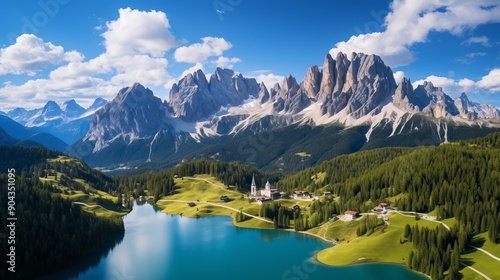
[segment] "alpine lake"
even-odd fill
[[[381,263],[371,263],[337,267],[323,265],[315,260],[315,253],[332,245],[314,237],[288,231],[240,228],[232,225],[232,218],[225,216],[217,216],[201,218],[191,218],[166,214],[159,211],[153,204],[134,202],[133,210],[124,217],[125,234],[112,242],[105,248],[75,265],[64,270],[43,277],[40,279],[93,279],[131,280],[154,279],[183,280],[195,279],[220,280],[248,280],[252,279],[267,280],[380,279],[403,279],[414,280],[427,278],[401,265]]]

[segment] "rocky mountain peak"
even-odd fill
[[[62,111],[62,110],[58,104],[54,101],[48,101],[44,107],[42,109],[42,115],[47,118],[52,118],[61,115]]]
[[[145,87],[139,83],[134,83],[132,86],[121,89],[118,93],[116,97],[112,102],[119,105],[124,105],[130,108],[138,107],[142,105],[141,102],[147,99],[155,99],[153,92]]]
[[[299,86],[296,80],[292,75],[288,75],[284,80],[281,89],[282,92],[288,92],[292,90],[298,90]]]
[[[308,69],[304,78],[300,86],[307,96],[310,98],[316,99],[318,94],[320,90],[322,79],[322,75],[320,71],[319,70],[318,66],[314,65],[309,68]]]
[[[72,100],[67,101],[62,104],[61,108],[65,113],[67,117],[72,118],[77,117],[83,114],[86,110],[78,104],[76,102],[74,99],[70,99]]]
[[[322,114],[334,115],[343,110],[355,118],[358,118],[367,114],[388,100],[396,88],[396,83],[391,69],[385,65],[381,58],[375,55],[368,55],[361,53],[352,53],[350,62],[346,55],[342,53],[338,53],[335,60],[331,60],[331,56],[327,56],[324,65],[322,82],[320,92],[320,99],[322,102]],[[336,68],[333,69],[332,62]]]
[[[270,94],[267,88],[264,83],[260,83],[260,88],[258,96],[258,100],[259,99],[261,104],[268,102],[270,99]]]
[[[421,100],[422,107],[422,112],[431,116],[435,118],[442,118],[448,116],[454,116],[458,114],[458,110],[453,101],[449,96],[444,93],[441,87],[435,87],[431,82],[425,81],[422,85],[418,85],[415,89],[415,95]]]
[[[207,80],[204,73],[200,70],[181,79],[178,83],[174,84],[170,92],[169,102],[174,113],[189,122],[207,118],[219,111],[222,106],[233,106],[242,104],[244,100],[248,99],[251,96],[257,98],[261,88],[255,79],[249,79],[245,78],[240,74],[235,74],[234,70],[217,68],[214,74]]]
[[[500,111],[493,106],[472,102],[465,93],[462,93],[459,98],[455,99],[454,104],[456,106],[459,116],[465,119],[471,120],[476,120],[480,118],[485,119],[493,119],[500,120]]]
[[[118,135],[125,143],[130,143],[137,139],[153,135],[163,128],[167,119],[167,109],[159,98],[153,95],[152,91],[138,83],[134,83],[132,86],[121,89],[113,100],[100,109],[94,114],[91,122],[89,131],[83,140],[95,141],[94,150],[100,150],[116,139]]]
[[[98,109],[103,106],[107,104],[107,100],[104,99],[100,97],[99,97],[95,99],[92,105],[88,108],[87,107],[87,111],[93,111]]]
[[[323,101],[328,98],[328,96],[332,93],[335,86],[335,80],[336,76],[335,67],[335,62],[330,54],[327,54],[324,60],[322,68],[320,87],[318,96],[318,100]]]
[[[393,98],[393,104],[398,108],[412,112],[415,111],[420,111],[420,108],[424,108],[426,104],[422,104],[415,95],[411,82],[408,78],[404,77],[399,84],[395,91]]]

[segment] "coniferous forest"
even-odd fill
[[[124,226],[121,218],[101,218],[84,211],[78,206],[58,195],[58,190],[49,184],[43,183],[38,179],[46,163],[46,159],[55,157],[62,154],[41,148],[0,147],[0,165],[1,169],[0,182],[8,182],[7,169],[15,169],[16,178],[15,189],[15,202],[16,234],[15,238],[16,254],[16,271],[19,279],[27,279],[65,267],[100,249],[111,241],[119,239],[124,235]],[[7,201],[8,189],[3,186],[0,190],[0,199],[3,208],[0,212],[0,217],[2,229],[7,229],[7,205],[3,203]],[[3,252],[7,252],[8,243],[2,241]],[[6,255],[2,254],[2,266],[6,265]],[[5,279],[6,275],[2,275],[1,279]]]
[[[402,242],[411,242],[413,247],[408,256],[407,265],[411,268],[425,273],[435,279],[458,277],[460,268],[459,259],[474,235],[486,232],[490,241],[496,244],[500,243],[500,132],[483,138],[431,147],[403,148],[385,148],[336,157],[319,165],[294,174],[284,174],[279,172],[267,173],[248,165],[204,160],[183,163],[172,169],[156,173],[144,173],[136,175],[110,177],[92,169],[82,163],[72,161],[64,163],[46,160],[63,154],[39,148],[0,147],[1,182],[9,180],[3,170],[15,167],[17,176],[16,187],[16,207],[19,221],[17,225],[19,256],[19,269],[26,272],[25,277],[42,274],[76,261],[100,247],[114,237],[124,235],[123,221],[119,218],[101,218],[86,212],[60,196],[61,190],[38,179],[61,173],[60,183],[71,189],[83,188],[72,179],[83,178],[93,189],[107,192],[119,198],[144,195],[152,196],[156,200],[175,192],[174,177],[192,176],[196,174],[209,174],[218,180],[243,192],[248,192],[254,174],[258,185],[263,185],[267,179],[276,185],[279,190],[290,193],[295,190],[306,190],[319,196],[327,190],[330,194],[309,204],[307,213],[301,213],[300,209],[292,210],[275,203],[261,206],[259,215],[273,221],[275,228],[289,228],[292,223],[295,230],[305,230],[322,224],[334,216],[349,210],[367,212],[380,202],[391,199],[399,210],[425,213],[435,211],[438,219],[454,218],[458,222],[448,230],[440,226],[433,229],[407,226]],[[364,219],[357,231],[357,236],[368,235],[386,226],[376,219]],[[0,191],[0,201],[6,201],[7,191],[4,187]],[[3,229],[5,226],[7,212],[0,210]],[[235,219],[241,221],[247,219],[240,213]]]

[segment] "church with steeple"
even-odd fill
[[[255,176],[252,177],[251,190],[251,197],[260,198],[277,199],[281,197],[281,195],[279,191],[267,181],[265,185],[264,189],[258,190],[255,181]]]

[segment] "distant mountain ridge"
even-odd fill
[[[44,146],[50,149],[60,151],[65,151],[69,146],[61,140],[51,134],[37,131],[29,128],[27,128],[9,118],[5,116],[0,115],[0,145],[13,145],[29,147],[32,146]]]
[[[82,107],[73,99],[60,104],[53,101],[49,101],[41,108],[29,110],[22,108],[16,108],[8,112],[6,116],[27,127],[36,128],[38,131],[52,134],[69,144],[72,144],[83,137],[87,133],[92,115],[96,111],[108,102],[101,98],[97,98],[91,106],[86,109]]]
[[[218,68],[209,78],[200,70],[187,75],[171,87],[169,102],[163,102],[148,89],[137,83],[120,91],[115,99],[94,114],[87,135],[72,148],[82,151],[81,156],[94,166],[108,167],[115,165],[136,166],[155,162],[169,164],[196,157],[215,157],[225,160],[237,160],[257,164],[242,153],[241,144],[257,136],[272,132],[275,139],[296,131],[304,131],[308,145],[299,144],[299,139],[282,142],[278,150],[269,154],[271,158],[258,167],[279,168],[280,162],[292,160],[294,153],[313,151],[318,153],[301,161],[311,165],[324,159],[324,155],[336,155],[360,150],[393,145],[403,146],[434,145],[445,142],[479,136],[498,130],[500,126],[500,111],[492,106],[471,102],[465,94],[454,100],[440,89],[428,81],[414,89],[409,79],[405,78],[397,85],[391,69],[378,56],[353,53],[349,60],[346,54],[338,53],[335,59],[328,53],[321,69],[314,65],[308,69],[302,82],[298,83],[295,77],[287,76],[281,85],[276,83],[271,89],[251,78],[246,78],[232,70]],[[256,145],[258,152],[266,152],[273,144],[269,142]],[[335,144],[325,149],[317,148],[334,139]],[[323,130],[318,136],[316,128]],[[221,151],[216,151],[211,147],[219,147]]]

